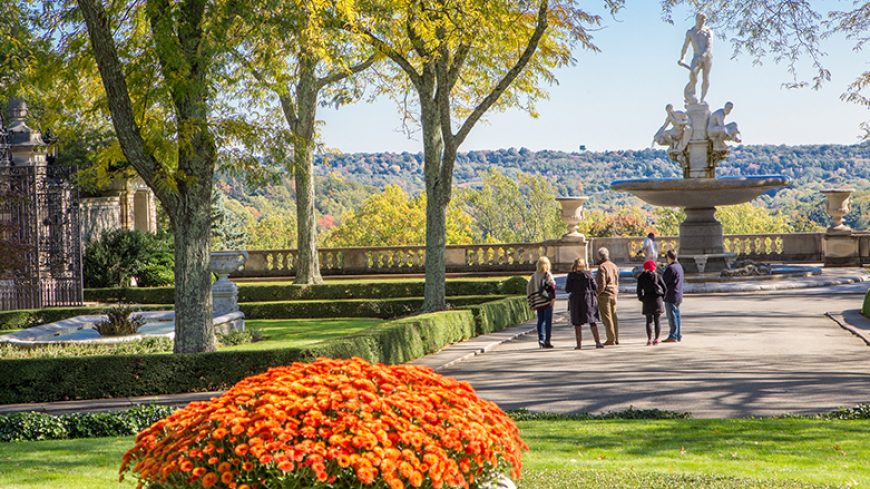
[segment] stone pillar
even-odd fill
[[[706,103],[691,103],[686,105],[687,113],[691,121],[692,135],[687,147],[688,165],[684,176],[687,178],[715,178],[714,170],[710,162],[710,145],[707,135],[707,126],[710,114],[709,107]]]
[[[582,259],[584,265],[587,261],[588,251],[588,243],[585,237],[580,234],[580,238],[570,237],[566,239],[552,240],[543,243],[546,250],[546,255],[550,258],[552,267],[554,272],[561,273],[570,271],[574,261],[578,258]]]
[[[721,224],[715,217],[715,207],[707,208],[685,208],[686,218],[680,226],[680,238],[679,251],[680,255],[711,254],[719,254],[724,253],[723,228]]]

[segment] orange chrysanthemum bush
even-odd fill
[[[416,366],[371,364],[361,359],[342,360],[320,359],[311,363],[296,363],[244,379],[220,397],[207,402],[194,402],[136,435],[136,445],[125,454],[120,475],[133,474],[143,487],[154,488],[358,488],[362,486],[380,489],[427,488],[475,488],[504,474],[520,477],[522,451],[527,450],[514,422],[493,403],[479,399],[469,384],[438,375],[430,369]]]

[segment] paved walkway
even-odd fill
[[[787,292],[774,295],[690,296],[684,306],[684,342],[648,347],[638,302],[628,295],[618,303],[621,345],[595,351],[588,329],[584,330],[585,350],[574,351],[573,329],[563,323],[554,328],[554,350],[538,350],[535,335],[526,335],[440,371],[471,383],[482,396],[496,402],[504,409],[526,408],[537,411],[560,412],[597,412],[621,409],[629,406],[687,411],[698,417],[732,417],[765,416],[787,413],[813,413],[870,401],[870,349],[860,338],[843,329],[825,313],[850,310],[860,306],[861,294],[825,294],[817,293]],[[559,300],[557,312],[565,308],[565,300]]]
[[[731,417],[764,416],[786,413],[813,413],[870,401],[870,346],[837,323],[851,325],[870,337],[870,321],[854,316],[869,285],[865,283],[826,288],[763,294],[689,296],[683,307],[685,340],[681,343],[646,347],[640,304],[627,294],[619,303],[621,345],[595,351],[588,328],[584,330],[585,350],[574,351],[573,328],[566,326],[564,297],[558,301],[553,350],[538,350],[533,324],[528,323],[452,346],[414,362],[472,383],[478,393],[507,409],[522,408],[554,412],[598,412],[632,407],[657,408],[691,412],[695,417]],[[207,399],[220,393],[195,393],[176,395],[19,405],[0,405],[0,413],[33,410],[55,413],[122,409],[140,403],[182,405],[194,400]]]

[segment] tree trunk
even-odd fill
[[[424,300],[421,312],[432,312],[446,309],[446,268],[445,257],[446,235],[446,208],[449,201],[449,182],[446,188],[440,172],[444,150],[444,141],[440,125],[440,110],[428,89],[435,85],[424,82],[424,88],[420,90],[421,112],[421,121],[424,143],[424,154],[426,194],[426,238]]]
[[[301,67],[296,93],[297,120],[294,128],[294,178],[296,186],[297,222],[298,229],[296,270],[294,284],[319,284],[323,282],[320,272],[320,266],[317,248],[317,226],[315,204],[315,193],[313,177],[314,172],[313,163],[318,82],[315,72],[316,61],[300,61]]]
[[[210,216],[210,200],[199,201],[195,198],[185,198],[181,209],[171,217],[175,240],[175,307],[176,317],[174,353],[208,352],[216,350],[212,316],[211,283],[208,267],[209,260]]]

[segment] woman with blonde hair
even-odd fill
[[[530,279],[527,286],[527,295],[530,307],[536,311],[537,319],[538,342],[540,348],[553,348],[551,341],[553,312],[556,296],[555,280],[550,272],[551,266],[550,261],[545,255],[538,259],[535,272]]]
[[[603,348],[600,338],[597,323],[600,319],[597,295],[597,285],[595,279],[582,258],[577,258],[572,267],[572,271],[568,274],[565,287],[565,291],[569,293],[568,308],[571,322],[575,329],[576,345],[575,349],[580,351],[582,342],[582,327],[586,322],[590,324],[591,331],[596,344],[596,348]]]

